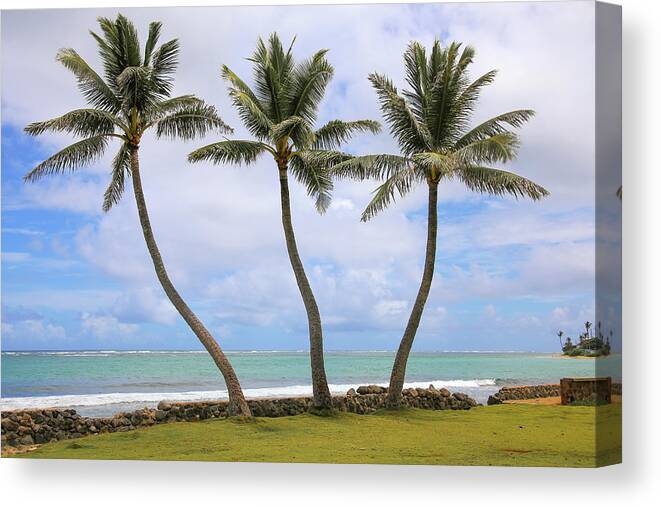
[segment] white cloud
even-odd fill
[[[81,325],[83,332],[92,334],[95,338],[107,338],[119,335],[120,339],[124,335],[132,335],[139,327],[135,324],[131,324],[120,322],[116,317],[109,315],[95,315],[87,313],[81,314]]]
[[[300,59],[325,46],[337,70],[319,119],[381,118],[375,96],[365,76],[372,71],[384,72],[403,84],[402,52],[412,37],[428,44],[437,36],[460,39],[478,48],[473,75],[498,67],[498,81],[484,94],[475,120],[520,107],[533,107],[539,114],[522,132],[522,151],[511,168],[545,185],[553,195],[541,203],[479,198],[454,182],[441,188],[439,250],[436,277],[425,316],[427,330],[450,326],[460,317],[445,308],[474,298],[495,301],[540,298],[564,306],[564,298],[594,292],[593,142],[593,43],[591,3],[572,2],[551,4],[323,6],[161,9],[123,9],[142,29],[154,18],[164,21],[164,38],[179,36],[183,50],[174,93],[194,92],[218,106],[224,119],[237,129],[237,138],[247,135],[229,101],[218,71],[222,62],[250,80],[249,55],[259,35],[268,35],[276,25],[283,39],[297,35],[295,53]],[[268,156],[249,168],[188,165],[185,154],[212,138],[194,143],[158,141],[147,135],[141,149],[143,181],[154,231],[172,279],[191,305],[229,329],[252,324],[305,334],[304,313],[286,255],[280,220],[277,172]],[[330,211],[320,217],[301,186],[292,181],[292,207],[298,243],[329,330],[401,330],[421,278],[426,228],[418,213],[425,206],[425,188],[417,190],[365,225],[358,220],[377,183],[338,182]],[[138,321],[172,325],[179,319],[158,287],[140,230],[130,185],[122,203],[106,215],[99,212],[112,151],[98,165],[58,180],[43,180],[11,197],[11,209],[69,210],[87,218],[68,250],[120,284],[123,290],[99,291],[100,299],[90,299],[89,291],[38,291],[10,295],[13,300],[87,312],[84,325],[89,333],[129,332]],[[86,10],[6,12],[2,19],[3,120],[19,128],[31,121],[51,117],[83,104],[70,74],[53,60],[58,47],[73,47],[98,68],[95,46],[87,32],[99,14],[113,16],[116,10]],[[380,136],[360,135],[346,149],[355,152],[397,152],[387,129]],[[43,149],[52,151],[70,140],[64,136],[43,137]],[[12,263],[30,258],[17,252],[2,255]],[[52,245],[64,255],[67,245]]]

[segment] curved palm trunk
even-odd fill
[[[233,368],[217,342],[181,297],[172,283],[167,273],[159,250],[153,234],[143,192],[139,169],[138,147],[134,145],[131,149],[130,165],[134,191],[139,217],[147,247],[153,262],[157,277],[167,296],[179,313],[190,327],[209,353],[222,374],[226,383],[229,397],[228,415],[252,416],[244,396],[239,381]]]
[[[429,183],[428,220],[428,227],[425,262],[421,284],[415,302],[396,355],[391,375],[386,402],[387,408],[397,408],[401,405],[403,384],[404,385],[407,362],[429,293],[433,277],[436,252],[437,226],[437,205],[438,183]]]
[[[306,310],[309,327],[310,354],[313,394],[313,404],[315,408],[332,409],[332,398],[328,387],[323,356],[323,336],[320,316],[317,304],[298,252],[291,216],[289,191],[286,165],[281,164],[279,168],[282,220],[285,236],[287,249],[291,265],[293,269],[298,287]]]

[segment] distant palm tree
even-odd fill
[[[61,49],[56,59],[75,75],[81,92],[91,107],[71,111],[55,119],[30,124],[24,130],[31,135],[39,135],[47,131],[66,132],[83,138],[52,156],[38,165],[25,176],[26,181],[33,182],[45,176],[74,171],[99,159],[107,148],[110,140],[117,139],[121,144],[112,164],[111,182],[104,195],[103,210],[107,212],[120,200],[124,190],[126,177],[131,177],[143,234],[159,280],[167,296],[210,354],[224,377],[230,399],[228,411],[231,415],[251,415],[234,369],[214,338],[177,292],[167,273],[151,227],[141,182],[138,152],[143,134],[150,129],[155,131],[156,137],[194,139],[214,130],[225,132],[232,131],[218,115],[214,107],[191,95],[170,97],[173,84],[173,75],[178,64],[179,42],[173,39],[157,47],[162,23],[154,22],[149,25],[148,37],[142,54],[136,28],[127,18],[120,14],[116,20],[98,18],[102,34],[91,33],[97,43],[104,70],[104,78],[100,77],[74,49]]]
[[[557,335],[558,335],[561,347],[562,350],[563,345],[562,338],[564,334],[564,332],[562,331],[558,331]]]
[[[269,154],[275,161],[279,176],[282,220],[289,258],[306,311],[309,327],[310,350],[314,407],[324,409],[333,407],[326,377],[323,355],[323,338],[320,314],[299,254],[292,223],[288,179],[289,172],[301,183],[306,186],[308,194],[316,199],[316,208],[324,213],[330,202],[333,185],[327,169],[330,164],[345,160],[347,156],[336,150],[358,132],[379,132],[378,122],[368,120],[348,121],[333,120],[315,130],[318,108],[333,74],[333,68],[326,58],[327,50],[320,50],[308,59],[296,64],[292,51],[293,42],[285,52],[279,37],[274,32],[266,43],[260,38],[251,60],[254,68],[254,88],[250,87],[226,66],[222,66],[222,76],[229,84],[229,93],[246,128],[257,140],[224,140],[201,148],[189,154],[189,161],[196,162],[207,160],[217,164],[253,164],[261,154]]]
[[[419,43],[412,41],[404,55],[406,78],[409,88],[401,93],[387,77],[374,73],[369,78],[378,95],[383,115],[400,147],[401,155],[371,155],[355,157],[336,165],[333,170],[334,176],[358,179],[370,178],[385,179],[384,183],[375,190],[373,198],[362,215],[363,222],[369,220],[393,202],[396,192],[403,197],[417,184],[426,183],[428,191],[428,223],[426,253],[422,281],[393,365],[386,405],[392,408],[400,406],[407,362],[431,286],[435,261],[437,237],[437,204],[438,186],[441,181],[459,180],[471,190],[498,195],[508,194],[537,200],[549,194],[544,188],[518,175],[487,166],[492,163],[507,162],[515,158],[519,143],[517,135],[509,130],[523,125],[534,113],[530,110],[511,111],[492,118],[471,129],[469,124],[482,88],[494,80],[496,72],[491,70],[471,83],[466,70],[473,61],[474,51],[470,46],[461,51],[461,44],[453,43],[443,49],[437,39],[429,56]]]
[[[591,338],[591,334],[590,330],[592,326],[592,323],[588,321],[586,321],[585,324],[586,333],[585,334],[586,338],[589,339]]]

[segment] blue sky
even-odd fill
[[[222,62],[249,80],[248,57],[258,36],[267,36],[276,23],[284,40],[297,34],[295,53],[300,59],[325,46],[337,72],[320,111],[320,124],[330,119],[380,118],[378,104],[365,76],[372,71],[384,72],[402,84],[401,53],[412,38],[428,44],[436,37],[470,43],[478,49],[473,75],[498,67],[499,79],[484,95],[475,121],[512,109],[533,107],[539,114],[522,132],[521,156],[509,168],[546,186],[553,194],[541,204],[471,194],[455,183],[441,189],[437,272],[416,345],[417,350],[556,350],[558,328],[574,336],[585,320],[594,320],[594,72],[593,6],[589,1],[556,4],[420,5],[164,9],[122,9],[144,31],[150,20],[164,21],[164,38],[179,37],[183,49],[175,93],[195,93],[216,105],[240,138],[247,136],[229,102],[218,72]],[[83,105],[71,75],[53,60],[58,47],[73,47],[98,68],[93,42],[87,33],[98,15],[114,16],[115,10],[90,10],[2,12],[2,349],[195,349],[199,344],[163,296],[146,253],[130,191],[108,215],[99,211],[113,149],[96,166],[26,187],[20,179],[28,169],[71,140],[61,136],[25,137],[21,128],[31,121],[46,119]],[[267,157],[251,168],[188,166],[184,156],[205,141],[172,143],[146,138],[141,151],[145,190],[156,236],[174,282],[226,349],[307,349],[307,324],[286,256],[279,218],[277,174]],[[421,188],[366,225],[358,221],[375,183],[338,183],[330,211],[321,217],[298,184],[292,188],[293,212],[301,252],[320,304],[328,349],[395,349],[419,282],[425,237],[425,191]],[[389,134],[359,137],[346,148],[353,153],[398,152]]]

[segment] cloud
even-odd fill
[[[106,338],[119,335],[120,339],[124,335],[133,335],[138,328],[138,325],[120,322],[116,317],[109,315],[95,315],[84,312],[81,316],[81,326],[84,333],[89,333],[96,338]]]
[[[29,341],[37,344],[41,348],[49,348],[49,344],[66,340],[67,334],[64,327],[51,322],[41,314],[29,308],[22,306],[12,306],[2,305],[2,330],[3,344],[6,349],[19,348],[19,344]]]
[[[118,319],[126,323],[143,323],[145,322],[171,325],[176,322],[178,315],[175,309],[167,298],[162,295],[160,289],[148,288],[140,288],[125,292],[114,302],[111,312]]]
[[[366,78],[373,71],[387,73],[400,88],[405,81],[401,55],[411,38],[429,45],[435,37],[461,40],[478,48],[473,75],[498,67],[498,81],[484,93],[474,121],[515,108],[533,107],[538,116],[522,130],[522,148],[518,160],[508,167],[547,186],[552,196],[538,204],[474,195],[457,183],[445,184],[440,192],[439,238],[436,276],[420,332],[428,346],[441,345],[440,333],[471,337],[491,349],[493,342],[472,327],[485,316],[526,337],[525,326],[552,327],[552,309],[570,307],[577,316],[594,297],[594,200],[593,11],[589,3],[571,2],[550,4],[329,6],[123,9],[143,30],[153,18],[164,22],[164,39],[179,36],[183,50],[174,93],[195,93],[215,104],[239,137],[247,136],[217,74],[222,62],[250,80],[249,55],[257,39],[276,27],[285,41],[297,34],[295,53],[301,59],[326,46],[336,72],[320,111],[319,124],[332,119],[381,118],[377,100]],[[214,138],[196,142],[164,142],[147,135],[141,149],[141,171],[152,224],[171,279],[196,312],[240,346],[257,333],[264,344],[272,335],[277,342],[268,346],[297,347],[306,341],[306,318],[286,254],[280,218],[277,173],[272,160],[264,156],[252,168],[187,164],[186,153]],[[421,187],[366,224],[358,220],[377,182],[337,182],[330,211],[319,217],[303,187],[292,180],[291,199],[298,244],[325,323],[329,342],[338,346],[377,342],[392,348],[399,338],[420,281],[425,243],[425,189]],[[121,203],[107,214],[99,212],[113,150],[91,168],[18,189],[5,211],[75,217],[66,224],[74,233],[48,243],[56,256],[83,263],[106,288],[43,286],[5,294],[13,305],[83,312],[82,327],[88,335],[110,339],[113,334],[138,333],[153,323],[168,332],[184,326],[158,286],[142,236],[130,185]],[[84,104],[69,73],[53,60],[58,47],[74,47],[97,69],[100,63],[87,29],[95,27],[97,15],[114,16],[115,9],[3,12],[2,108],[4,124],[20,129],[28,122],[51,117]],[[355,153],[398,152],[386,128],[379,136],[360,135],[345,148]],[[64,135],[42,137],[34,161],[71,141]],[[17,249],[2,254],[5,262],[27,264],[37,258]],[[502,331],[499,339],[521,344]],[[536,309],[523,308],[532,299],[540,305]],[[486,310],[497,301],[498,314]]]

